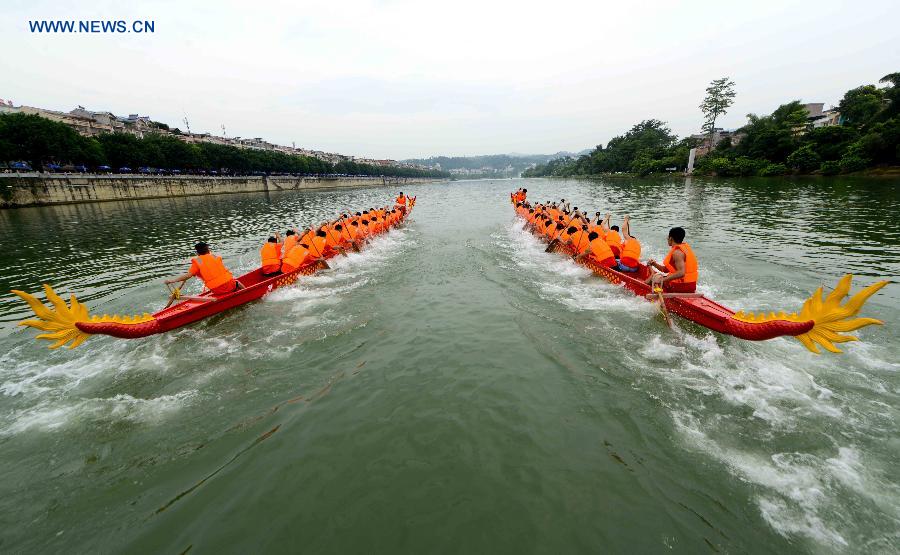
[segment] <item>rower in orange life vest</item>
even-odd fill
[[[630,218],[627,214],[624,218],[622,230],[624,238],[621,248],[621,252],[619,262],[617,269],[620,271],[632,273],[637,272],[640,268],[640,262],[641,246],[639,241],[631,235]]]
[[[216,296],[222,295],[244,288],[233,276],[223,263],[221,257],[210,253],[208,243],[200,242],[195,245],[197,256],[192,258],[191,266],[187,273],[170,280],[166,280],[165,284],[170,284],[187,281],[193,277],[198,276],[203,280],[205,286]]]
[[[616,259],[620,258],[622,241],[619,232],[619,227],[615,225],[610,226],[610,219],[611,215],[607,213],[604,221],[601,226],[604,233],[604,239],[609,245]]]
[[[310,262],[315,258],[306,247],[306,245],[295,241],[290,251],[285,252],[282,260],[281,269],[281,273],[289,273]]]
[[[580,253],[575,256],[575,260],[580,260],[589,255],[600,267],[612,268],[616,266],[616,260],[607,242],[599,236],[597,232],[592,231],[588,233],[589,248]]]
[[[282,245],[279,234],[277,232],[274,236],[270,236],[267,241],[260,250],[262,276],[269,276],[280,273],[282,253]]]
[[[396,200],[396,204],[404,214],[406,210],[407,198],[402,191],[400,192]]]
[[[653,273],[646,282],[654,286],[661,286],[664,292],[683,293],[692,293],[696,291],[696,285],[698,278],[698,261],[691,248],[684,240],[686,233],[682,227],[675,227],[670,229],[667,241],[671,248],[662,265],[650,259],[647,264],[648,268],[659,270],[667,274]]]

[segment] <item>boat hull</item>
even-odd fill
[[[781,336],[798,336],[810,331],[816,323],[812,320],[801,322],[777,319],[773,319],[762,322],[748,322],[737,318],[734,311],[704,296],[700,295],[695,297],[665,297],[664,301],[667,311],[717,332],[752,341],[762,341]],[[591,270],[594,274],[604,278],[614,284],[621,285],[636,295],[645,298],[653,294],[651,287],[645,281],[650,275],[649,269],[641,264],[639,270],[632,274],[600,266],[593,258],[586,257],[578,262]],[[557,243],[552,250],[570,256],[575,253],[575,248],[567,244]],[[534,234],[542,239],[542,235]]]
[[[107,317],[74,322],[77,329],[87,334],[101,334],[126,339],[135,339],[173,330],[259,299],[273,290],[293,284],[302,276],[312,274],[328,266],[324,259],[314,261],[286,274],[278,274],[270,277],[262,275],[262,270],[259,268],[235,278],[244,286],[239,290],[217,296],[207,292],[197,297],[189,298],[157,312],[140,321],[124,321],[119,317],[111,318]],[[412,205],[405,211],[403,219],[398,222],[397,226],[403,223],[412,209]],[[334,252],[325,258],[335,257],[338,252]]]

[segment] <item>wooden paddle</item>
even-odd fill
[[[662,288],[657,286],[653,290],[657,295],[660,311],[662,314],[668,327],[670,328],[672,327],[672,323],[665,304],[665,300],[663,290]]]

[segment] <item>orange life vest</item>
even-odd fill
[[[605,240],[609,245],[615,255],[618,257],[620,253],[621,247],[621,238],[618,232],[614,230],[610,230],[607,234],[606,232]]]
[[[332,249],[339,245],[339,235],[330,228],[330,226],[324,226],[323,228],[326,233],[325,241],[327,247]]]
[[[405,196],[401,194],[396,200],[396,204],[403,206],[405,206],[407,201]]]
[[[208,253],[209,254],[199,255],[192,258],[192,271],[195,264],[200,277],[203,281],[207,289],[213,290],[226,284],[233,279],[233,276],[223,263],[221,257]]]
[[[577,253],[581,253],[589,248],[589,242],[585,239],[587,239],[587,233],[582,230],[577,230],[575,233],[571,234],[570,239],[572,244],[575,248]]]
[[[591,254],[599,263],[611,258],[615,259],[613,253],[608,244],[602,239],[598,237],[590,242],[590,246]]]
[[[635,267],[639,265],[639,261],[641,252],[641,246],[637,239],[631,238],[626,240],[621,250],[620,260],[623,265],[631,267]]]
[[[306,262],[310,256],[310,252],[300,244],[297,244],[286,254],[283,260],[281,268],[282,272],[288,273],[298,268]]]
[[[283,254],[287,254],[299,240],[299,237],[295,234],[289,235],[285,237],[283,244],[283,248],[282,250]]]
[[[266,242],[260,250],[261,264],[265,273],[269,273],[277,270],[280,266],[282,251],[282,246],[280,243]]]
[[[326,249],[326,237],[315,236],[312,238],[312,242],[310,250],[314,255],[318,257],[322,257],[325,253]]]
[[[313,239],[315,236],[315,231],[307,231],[301,238],[298,242],[311,246],[313,243]]]
[[[698,262],[690,246],[686,243],[680,243],[672,246],[670,251],[664,260],[663,264],[666,268],[668,273],[673,273],[677,271],[672,261],[673,254],[676,250],[680,250],[685,255],[684,266],[685,273],[683,277],[669,281],[668,283],[696,283],[698,279]]]

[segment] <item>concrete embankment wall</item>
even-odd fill
[[[200,195],[290,190],[308,190],[353,187],[414,184],[442,181],[440,179],[418,178],[376,177],[295,177],[288,176],[244,177],[109,175],[44,175],[0,174],[0,208],[11,208],[59,204]]]

